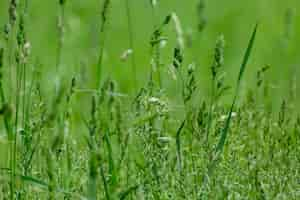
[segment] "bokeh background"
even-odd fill
[[[197,11],[198,0],[159,0],[156,8],[157,18],[153,19],[151,13],[150,0],[130,0],[134,39],[134,50],[137,61],[138,82],[140,86],[145,85],[149,72],[151,55],[149,42],[153,29],[153,24],[161,23],[166,15],[176,12],[180,19],[186,38],[190,44],[185,50],[185,56],[184,67],[191,63],[196,63],[200,93],[203,97],[209,93],[209,82],[210,78],[209,69],[212,63],[215,41],[219,35],[223,34],[226,42],[225,57],[225,68],[228,84],[234,86],[240,64],[251,33],[255,24],[259,22],[259,29],[254,51],[246,75],[245,88],[252,88],[255,84],[257,70],[267,65],[272,66],[267,75],[272,92],[274,104],[279,104],[288,94],[292,79],[296,79],[299,74],[300,60],[300,2],[296,0],[241,0],[203,0],[205,7],[203,11],[203,15],[206,21],[206,25],[202,32],[198,31],[199,18]],[[61,72],[69,76],[73,74],[86,73],[86,83],[84,87],[88,87],[95,72],[95,66],[97,62],[99,49],[99,28],[101,21],[102,0],[67,0],[66,9],[66,23],[62,56],[62,63]],[[39,62],[42,72],[42,77],[46,84],[52,84],[55,76],[55,65],[58,36],[57,25],[57,18],[59,9],[58,0],[28,0],[28,10],[29,15],[26,22],[26,30],[32,47],[31,64]],[[128,92],[132,86],[132,78],[130,62],[125,62],[120,59],[122,53],[129,48],[127,19],[126,17],[125,0],[112,0],[107,27],[107,34],[103,64],[105,76],[117,80],[121,92]],[[168,72],[168,66],[172,61],[172,55],[175,42],[175,32],[173,26],[168,26],[165,34],[168,38],[167,46],[162,50],[162,61],[165,65],[163,72],[164,87],[170,95],[176,94],[176,85]],[[8,8],[9,0],[0,0],[0,26],[2,30],[8,19]]]

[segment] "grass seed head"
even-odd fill
[[[183,54],[180,48],[176,47],[174,49],[173,62],[173,66],[177,69],[179,69],[183,62]]]
[[[183,91],[183,99],[185,104],[192,99],[192,97],[195,92],[197,88],[195,73],[195,64],[191,64],[188,66],[187,75],[187,81],[185,85],[185,87]]]
[[[24,18],[25,17],[21,16],[19,21],[19,25],[18,29],[19,28],[17,36],[17,40],[18,46],[22,48],[24,46],[25,42],[25,37]]]
[[[108,0],[105,0],[103,4],[102,13],[101,12],[103,22],[101,23],[105,24],[107,20],[108,16],[108,14],[110,3],[112,1]]]
[[[212,76],[215,80],[220,69],[223,65],[224,61],[224,51],[225,43],[224,36],[222,35],[220,35],[217,40],[216,43],[214,54],[214,59],[213,64],[211,68],[212,72]]]
[[[258,71],[256,76],[257,80],[256,84],[258,88],[261,86],[264,80],[265,73],[271,68],[269,67],[271,66],[267,65],[266,66],[259,70]]]
[[[16,0],[12,0],[10,1],[9,10],[9,22],[12,27],[15,23],[17,19],[17,4]]]
[[[4,38],[7,42],[9,38],[9,34],[11,30],[11,25],[12,24],[9,23],[5,24],[5,25],[3,29],[4,37]]]

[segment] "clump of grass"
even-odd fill
[[[247,48],[246,52],[244,56],[243,61],[240,67],[240,71],[238,77],[236,89],[234,97],[231,108],[228,114],[224,129],[222,131],[221,137],[216,149],[216,152],[222,152],[222,151],[224,147],[228,132],[229,126],[231,121],[232,113],[236,103],[241,85],[241,82],[247,65],[253,48],[256,36],[258,25],[256,25],[253,32]]]
[[[50,66],[43,64],[44,60],[52,59],[51,54],[47,54],[46,58],[35,48],[31,55],[28,36],[36,36],[31,34],[31,18],[35,13],[28,15],[34,7],[27,8],[28,1],[10,1],[11,13],[4,39],[0,41],[0,116],[4,122],[0,128],[6,131],[6,135],[0,133],[0,168],[0,199],[91,199],[228,199],[232,198],[261,199],[269,198],[298,199],[298,150],[300,138],[300,118],[295,116],[295,108],[290,98],[284,97],[278,112],[273,105],[269,110],[260,105],[256,95],[258,90],[272,87],[267,82],[266,74],[268,67],[264,67],[257,72],[254,87],[244,92],[249,95],[237,105],[246,68],[252,52],[257,30],[257,25],[253,32],[241,65],[236,87],[229,110],[220,99],[228,88],[225,82],[224,56],[225,42],[222,36],[218,37],[215,45],[213,61],[210,66],[211,84],[211,96],[207,97],[201,89],[207,87],[201,84],[201,65],[205,60],[195,64],[195,52],[201,61],[203,57],[193,47],[186,51],[184,38],[187,34],[182,27],[187,27],[191,21],[183,26],[175,12],[169,15],[159,24],[158,11],[158,1],[151,0],[154,24],[151,40],[153,67],[150,74],[155,76],[155,85],[151,80],[142,88],[135,88],[136,96],[133,100],[121,92],[127,85],[121,85],[122,90],[113,76],[102,80],[104,67],[102,57],[110,14],[111,1],[103,0],[101,15],[99,65],[93,67],[102,73],[86,77],[76,74],[70,69],[67,74],[62,74],[62,70],[58,70],[56,76],[60,78],[55,93],[50,93],[44,75],[45,70],[50,70]],[[129,48],[121,57],[125,60],[133,54],[136,47],[134,43],[132,5],[130,0],[126,0],[126,4],[129,34]],[[204,1],[200,1],[197,23],[201,33],[206,25]],[[176,81],[171,81],[162,74],[164,65],[163,60],[169,60]],[[58,18],[66,19],[67,0],[57,0]],[[168,28],[171,23],[176,40],[173,45],[162,49],[168,39]],[[100,82],[92,88],[84,88],[88,79],[95,79]],[[57,49],[55,59],[64,54],[64,43]],[[266,95],[263,100],[273,103],[274,99],[272,95]],[[112,41],[110,49],[119,51]],[[235,54],[231,54],[230,61],[235,62]],[[116,64],[114,60],[107,60],[107,64]],[[64,34],[58,34],[57,39],[65,38]],[[144,57],[134,59],[142,63]],[[161,70],[158,78],[157,69]],[[131,73],[138,76],[143,70],[136,74]],[[175,83],[181,87],[174,87]],[[58,32],[63,31],[56,27]]]
[[[257,30],[257,26],[259,25],[256,25],[254,29],[250,40],[245,54],[241,65],[237,81],[237,84],[233,100],[224,126],[221,130],[220,134],[220,138],[214,151],[214,154],[212,159],[209,164],[208,169],[208,173],[204,176],[204,180],[202,184],[202,192],[205,188],[206,189],[209,178],[215,169],[225,145],[229,131],[230,126],[232,118],[232,114],[237,100],[241,85],[241,82],[252,51],[254,44],[256,36]],[[201,193],[202,196],[205,193]]]

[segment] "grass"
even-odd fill
[[[286,9],[282,12],[272,6],[265,12],[277,19],[281,14],[282,26],[268,26],[268,20],[264,18],[251,30],[256,21],[251,12],[247,18],[241,13],[244,5],[261,8],[260,0],[245,4],[232,0],[225,4],[215,1],[192,1],[188,4],[165,1],[147,1],[128,0],[121,2],[108,0],[83,2],[65,0],[46,2],[47,8],[35,0],[19,1],[0,2],[0,11],[5,10],[0,22],[5,29],[0,35],[0,158],[0,199],[85,199],[89,200],[140,199],[299,199],[300,169],[300,118],[298,106],[297,84],[298,48],[294,43],[298,42],[297,12],[288,6],[292,1],[275,4]],[[40,8],[45,13],[44,30],[36,28],[42,24],[37,17]],[[281,71],[276,68],[277,62],[289,68]],[[220,10],[222,4],[226,10]],[[276,34],[278,29],[283,34]]]

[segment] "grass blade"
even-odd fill
[[[243,62],[240,68],[240,71],[238,79],[238,85],[241,80],[247,64],[251,54],[254,44],[257,32],[258,24],[256,24],[256,25],[253,32],[249,43],[245,54],[244,57]]]
[[[134,49],[134,38],[133,29],[132,18],[131,9],[130,0],[126,0],[126,7],[127,23],[128,27],[129,43],[130,49],[133,50],[133,53],[131,57],[131,63],[133,78],[133,82],[134,88],[133,86],[134,91],[136,91],[137,83],[136,66],[136,61]]]
[[[237,85],[234,98],[232,103],[231,108],[228,114],[226,121],[225,126],[222,130],[221,135],[221,137],[218,143],[216,150],[216,152],[222,152],[222,151],[224,147],[229,130],[230,124],[232,117],[232,113],[235,106],[239,91],[241,81],[245,70],[249,60],[254,44],[257,32],[258,24],[256,24],[249,43],[245,54],[243,60],[242,64],[240,68],[239,77],[238,75]]]

